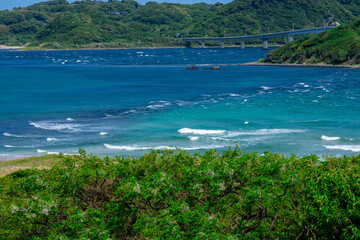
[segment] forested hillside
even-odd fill
[[[65,0],[54,0],[36,4],[23,8],[16,8],[10,11],[0,11],[0,44],[13,45],[23,45],[27,44],[31,47],[58,48],[105,47],[163,46],[183,45],[176,37],[178,32],[183,36],[233,36],[245,34],[253,34],[308,27],[323,26],[323,20],[332,17],[343,25],[356,19],[360,12],[360,7],[357,0],[330,0],[326,1],[318,0],[311,1],[299,0],[282,1],[278,0],[236,0],[227,4],[218,3],[213,5],[202,3],[190,5],[149,2],[144,6],[132,0],[112,1],[107,2],[79,1],[70,4]]]
[[[346,64],[351,65],[356,64],[360,64],[360,20],[357,20],[348,25],[343,25],[307,39],[301,39],[288,44],[269,53],[266,59],[261,61],[265,63],[293,63],[304,64],[302,63],[311,64]]]

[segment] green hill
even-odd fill
[[[107,2],[79,1],[70,4],[65,0],[53,0],[32,5],[32,6],[0,12],[0,44],[12,45],[29,44],[29,47],[54,48],[75,48],[112,46],[116,47],[149,46],[183,46],[182,42],[176,38],[177,32],[184,36],[231,36],[278,31],[317,26],[322,26],[324,19],[331,17],[343,24],[349,23],[357,18],[360,12],[360,7],[356,0],[311,0],[291,0],[287,1],[273,0],[236,0],[227,4],[218,3],[213,5],[202,3],[190,5],[149,2],[145,5],[141,5],[133,0],[112,1]],[[283,42],[283,38],[276,41]]]
[[[348,25],[340,26],[312,37],[299,40],[290,43],[269,53],[266,59],[262,60],[263,63],[276,63],[319,64],[348,64],[346,65],[360,64],[360,20],[357,20]]]

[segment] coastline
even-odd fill
[[[0,161],[0,178],[5,176],[13,172],[20,170],[35,168],[40,169],[48,169],[55,165],[59,160],[59,159],[58,155],[51,154],[47,154],[45,155],[39,156],[35,156],[23,157],[12,159],[8,159]]]
[[[125,48],[127,47],[111,48],[76,48],[56,49],[26,49],[26,47],[13,47],[3,48],[5,51],[5,49],[18,51],[86,51],[107,50],[132,50],[153,49],[186,49],[186,47],[184,46],[169,46],[167,47],[133,47]],[[223,49],[219,47],[221,46],[211,46],[203,48],[199,47],[194,47],[188,49]],[[245,47],[248,48],[262,48],[262,45],[249,45]],[[225,46],[225,50],[227,48],[241,48],[241,46],[239,45],[228,45],[230,46]],[[269,45],[269,48],[278,47],[284,46],[282,45]]]
[[[19,50],[25,48],[24,46],[12,46],[0,45],[0,50]]]
[[[339,65],[321,64],[293,64],[285,63],[281,64],[267,63],[252,62],[248,63],[240,64],[242,66],[277,66],[296,67],[317,67],[336,68],[344,68],[359,69],[360,67],[360,65]]]

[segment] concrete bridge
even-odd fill
[[[224,49],[224,42],[227,41],[241,41],[241,49],[245,49],[245,41],[248,40],[253,40],[258,39],[263,41],[263,49],[268,49],[268,43],[269,39],[278,37],[282,37],[287,36],[288,38],[288,42],[294,41],[293,40],[295,35],[309,34],[314,33],[320,33],[331,29],[335,27],[336,26],[326,26],[328,27],[313,28],[296,30],[280,32],[264,34],[254,35],[243,36],[227,37],[203,37],[185,38],[181,38],[185,43],[186,47],[191,47],[191,42],[200,42],[202,48],[205,48],[205,42],[210,41],[220,42],[220,47]]]

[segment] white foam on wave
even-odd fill
[[[129,146],[123,145],[121,146],[106,144],[103,145],[108,149],[117,150],[131,151],[142,150],[167,150],[165,149],[171,150],[175,150],[178,148],[170,146],[165,146],[147,147],[133,146]],[[225,146],[219,145],[207,145],[209,146],[205,146],[187,147],[180,147],[177,149],[188,150],[194,150],[209,149],[222,148]]]
[[[31,122],[30,120],[29,124],[37,128],[39,128],[45,130],[50,130],[64,132],[78,132],[82,130],[78,129],[79,125],[77,124],[64,123],[57,121],[47,121]]]
[[[116,116],[106,113],[105,113],[106,118],[117,118],[120,116]]]
[[[46,153],[47,151],[39,149],[37,149],[37,152],[40,153]]]
[[[245,121],[244,123],[245,125],[249,124],[249,121]]]
[[[195,129],[187,128],[183,128],[178,130],[179,133],[182,134],[204,135],[221,135],[224,137],[235,137],[243,135],[273,135],[282,134],[299,133],[304,132],[307,130],[295,129],[261,129],[257,130],[241,131],[236,131],[216,130]],[[245,122],[244,125],[249,124],[249,122]]]
[[[234,97],[240,97],[242,95],[239,94],[231,93],[227,96]]]
[[[215,135],[222,134],[226,132],[225,130],[213,130],[197,129],[186,128],[183,128],[178,130],[178,132],[181,134],[187,134],[204,135]]]
[[[9,145],[4,145],[4,147],[9,148],[15,148],[17,146]]]
[[[245,131],[232,131],[228,132],[227,137],[235,137],[243,135],[274,135],[281,134],[298,133],[303,132],[306,130],[292,129],[259,129],[261,130]]]
[[[101,136],[108,135],[108,132],[100,132],[99,135]]]
[[[137,150],[146,150],[153,149],[149,147],[145,147],[131,146],[121,146],[108,144],[104,144],[104,145],[107,149],[120,150],[132,151]]]
[[[130,151],[143,150],[160,150],[171,149],[175,149],[177,148],[165,146],[149,147],[144,147],[133,145],[135,146],[118,145],[104,144],[104,145],[107,149],[118,150]]]
[[[180,100],[176,100],[175,103],[176,105],[181,106],[194,105],[198,103],[199,102],[192,102]]]
[[[175,147],[163,146],[157,146],[159,147],[155,147],[151,149],[158,150],[167,150],[165,149],[171,150],[175,150],[176,148]]]
[[[211,149],[222,148],[226,146],[218,145],[207,145],[209,146],[205,146],[189,147],[183,147],[185,148],[180,147],[179,149],[190,151],[193,150],[204,150]]]
[[[218,137],[211,137],[212,140],[221,141],[229,141],[229,139]]]
[[[151,104],[146,107],[150,109],[155,109],[164,108],[170,105],[171,105],[171,103],[166,101],[159,101],[155,102],[151,102],[149,103]]]
[[[259,87],[266,91],[269,90],[274,89],[274,87],[262,86]]]
[[[59,155],[59,152],[47,152],[47,154],[52,154]]]
[[[330,137],[323,135],[321,137],[322,140],[329,141],[334,141],[342,139],[339,137]]]
[[[3,133],[4,136],[10,137],[21,138],[26,136],[17,135],[8,133]]]
[[[191,141],[195,141],[199,140],[199,137],[195,136],[190,136],[188,137]]]
[[[70,118],[65,119],[68,121],[74,121],[74,119]]]
[[[54,138],[52,138],[48,137],[47,140],[49,142],[54,141],[58,141],[60,139]]]
[[[328,149],[335,150],[351,151],[354,152],[360,152],[360,145],[325,145],[324,147]]]

